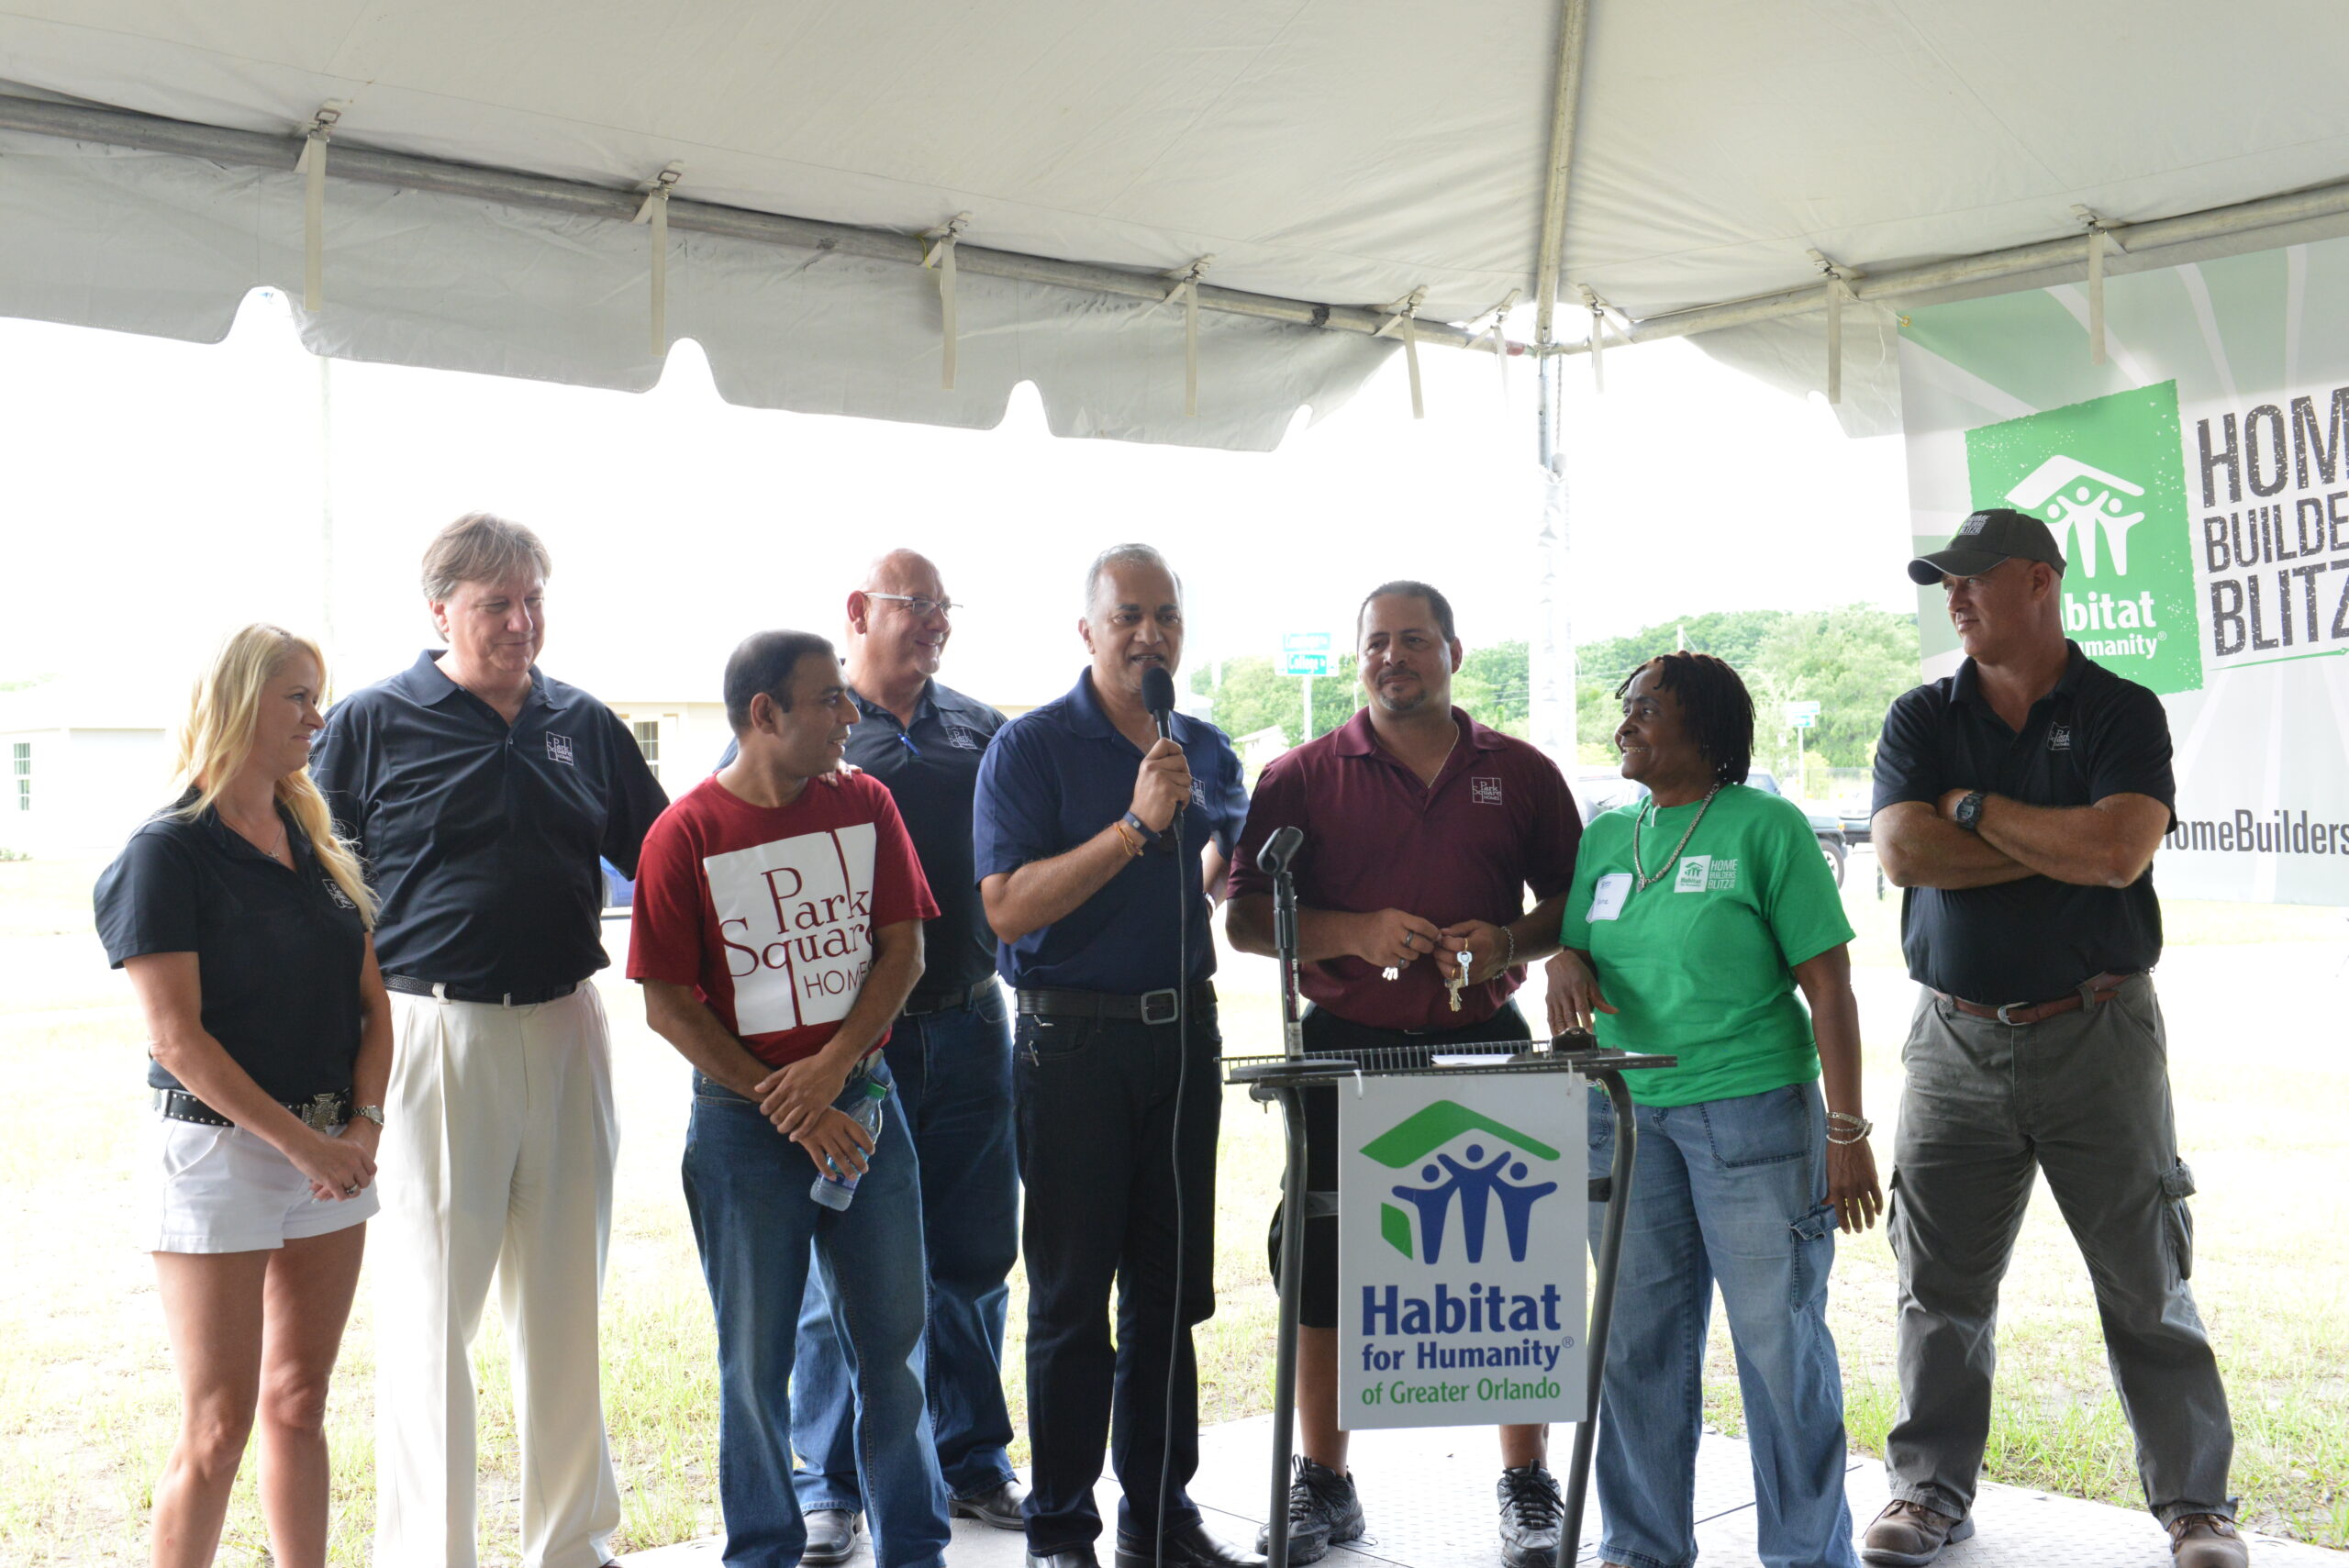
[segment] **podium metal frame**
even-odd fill
[[[1455,1076],[1572,1073],[1605,1089],[1615,1115],[1616,1140],[1609,1176],[1588,1181],[1588,1201],[1606,1205],[1595,1262],[1585,1352],[1587,1407],[1576,1430],[1563,1495],[1563,1519],[1555,1568],[1572,1568],[1578,1556],[1620,1250],[1632,1180],[1638,1130],[1623,1072],[1676,1066],[1676,1057],[1601,1050],[1588,1033],[1568,1033],[1549,1040],[1393,1046],[1309,1055],[1303,1049],[1297,985],[1297,903],[1290,869],[1303,835],[1286,828],[1256,857],[1275,880],[1275,944],[1280,963],[1284,1054],[1224,1059],[1227,1084],[1248,1084],[1252,1098],[1280,1105],[1285,1119],[1286,1166],[1284,1175],[1270,1511],[1267,1522],[1268,1568],[1288,1568],[1288,1495],[1295,1436],[1295,1383],[1308,1192],[1303,1089],[1376,1076]]]

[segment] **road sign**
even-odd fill
[[[1283,653],[1328,653],[1331,651],[1332,636],[1325,631],[1283,633],[1281,647]]]
[[[1284,650],[1282,673],[1286,676],[1328,676],[1332,673],[1331,656],[1326,652],[1303,651]]]
[[[1798,730],[1815,729],[1821,711],[1821,703],[1814,700],[1787,702],[1784,706],[1785,719],[1788,726]]]

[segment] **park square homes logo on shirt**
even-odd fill
[[[1475,804],[1498,806],[1503,804],[1502,780],[1497,776],[1475,776],[1470,777],[1471,799]]]
[[[545,736],[547,755],[551,761],[575,767],[573,743],[572,738],[548,731]]]
[[[876,840],[875,826],[865,822],[794,837],[706,858],[703,862],[733,985],[737,1031],[746,1035],[762,1035],[841,1019],[852,1007],[872,963],[871,916]]]

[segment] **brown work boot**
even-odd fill
[[[2168,1525],[2175,1568],[2244,1568],[2248,1562],[2247,1549],[2232,1521],[2216,1514],[2199,1513],[2181,1516]]]
[[[1934,1560],[1946,1544],[1969,1539],[1976,1529],[1971,1518],[1953,1518],[1912,1501],[1896,1500],[1887,1507],[1866,1530],[1859,1554],[1865,1562],[1888,1568],[1921,1568]]]

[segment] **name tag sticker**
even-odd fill
[[[1628,872],[1604,874],[1597,880],[1587,918],[1592,922],[1619,919],[1632,885],[1633,877]]]

